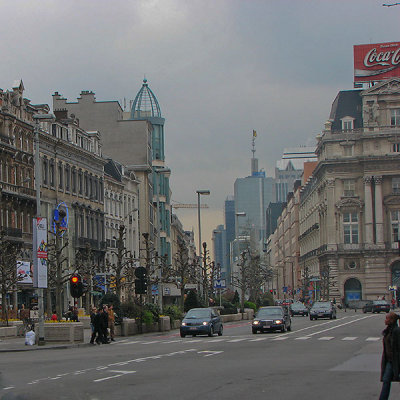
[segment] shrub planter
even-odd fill
[[[82,322],[72,322],[64,323],[44,323],[44,331],[45,341],[51,343],[69,342],[72,343],[84,343],[84,328]]]
[[[158,322],[159,327],[159,331],[162,332],[169,331],[171,330],[171,326],[170,317],[168,316],[163,316],[159,317],[159,324]]]

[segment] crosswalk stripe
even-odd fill
[[[341,340],[346,341],[352,341],[358,338],[356,337],[346,337]]]
[[[378,341],[381,339],[378,337],[370,337],[365,340],[367,341]]]
[[[280,341],[285,340],[289,338],[288,336],[283,336],[281,337],[277,337],[271,340],[277,341]]]
[[[334,339],[334,337],[322,337],[318,338],[318,340],[327,341]]]
[[[307,340],[311,338],[308,336],[303,336],[305,337],[300,337],[294,339],[296,340]]]
[[[265,337],[260,337],[262,338],[251,339],[248,341],[254,342],[266,340],[269,338]]]
[[[230,340],[227,342],[232,343],[238,342],[248,339],[246,338],[241,338],[237,339]]]

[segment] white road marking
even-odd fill
[[[199,351],[196,353],[200,354],[207,353],[203,356],[206,357],[216,355],[224,352],[222,351],[210,351],[204,350],[206,351]]]
[[[95,380],[92,381],[94,382],[99,382],[111,379],[117,378],[123,376],[127,374],[132,374],[137,372],[135,371],[122,371],[112,370],[109,372],[114,372],[118,374],[116,375],[111,376],[103,378],[102,378]]]
[[[248,339],[246,338],[241,338],[237,339],[229,340],[228,343],[234,343],[242,341]]]
[[[327,341],[334,339],[334,337],[320,337],[322,338],[318,338],[318,340]]]
[[[260,337],[262,338],[251,339],[248,341],[254,342],[266,340],[269,338],[265,337]]]
[[[376,337],[370,337],[365,340],[367,341],[378,341],[382,338]]]
[[[3,390],[9,390],[15,388],[14,386],[10,386],[10,387],[3,388]]]
[[[154,340],[156,341],[143,342],[140,344],[146,345],[161,342],[158,340]]]
[[[346,341],[352,341],[358,338],[356,337],[346,337],[341,340]]]
[[[307,340],[311,338],[310,336],[305,336],[303,337],[298,337],[294,339],[296,340]]]
[[[280,336],[282,337],[277,337],[271,340],[276,341],[280,341],[285,340],[289,338],[288,336]]]
[[[119,345],[127,345],[139,343],[141,341],[129,341],[127,342],[121,343],[119,342],[115,344]]]

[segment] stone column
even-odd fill
[[[382,190],[382,176],[374,176],[375,188],[375,211],[376,233],[376,240],[377,244],[383,244],[384,240],[383,235],[383,213]]]
[[[336,226],[335,203],[335,178],[328,178],[326,182],[327,186],[326,187],[327,209],[326,220],[326,227],[327,237],[326,237],[328,249],[329,250],[335,251],[337,247],[337,239],[336,235],[337,233]]]
[[[373,244],[373,229],[372,206],[372,195],[371,186],[372,176],[365,176],[364,179],[365,211],[364,215],[365,221],[365,237],[364,242],[367,244]]]

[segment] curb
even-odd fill
[[[35,351],[46,350],[55,350],[73,348],[85,347],[89,347],[91,345],[88,343],[80,343],[78,344],[67,344],[53,345],[50,347],[46,347],[46,345],[42,346],[34,345],[36,346],[27,346],[27,348],[9,349],[0,349],[0,353],[21,352]]]

